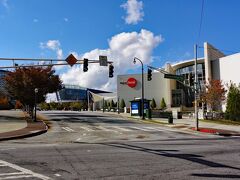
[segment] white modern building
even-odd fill
[[[208,80],[214,79],[218,79],[223,81],[223,83],[228,83],[231,81],[237,84],[240,83],[240,72],[238,69],[240,66],[240,53],[235,54],[226,56],[220,51],[208,43],[206,41],[204,44],[204,57],[197,59],[197,74],[199,83],[201,88],[204,88]],[[147,74],[144,74],[144,94],[145,98],[151,100],[154,98],[158,108],[160,105],[161,99],[164,98],[168,108],[178,107],[184,110],[190,109],[193,107],[194,97],[194,93],[192,89],[188,87],[183,85],[175,80],[169,79],[164,78],[164,74],[157,72],[153,72],[152,80],[147,82]],[[142,89],[141,80],[141,74],[129,74],[125,75],[119,75],[117,78],[117,94],[119,99],[124,99],[127,107],[130,107],[130,101],[136,98],[141,98]],[[167,73],[184,76],[184,83],[189,86],[194,86],[195,66],[194,68],[195,59],[189,60],[184,60],[178,63],[172,64],[167,64],[162,70],[166,71]],[[133,87],[131,84],[134,78],[136,82]],[[224,111],[224,104],[223,109]]]

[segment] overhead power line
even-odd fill
[[[204,11],[204,0],[202,0],[201,13],[200,18],[200,22],[198,34],[197,43],[199,44],[200,37],[201,35],[202,26]]]

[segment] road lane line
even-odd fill
[[[32,175],[21,175],[17,176],[12,176],[4,177],[0,178],[0,180],[11,179],[15,179],[24,178],[35,177]]]
[[[0,176],[6,176],[17,175],[22,175],[27,173],[21,172],[15,172],[13,173],[0,173]],[[1,180],[1,177],[0,178]]]

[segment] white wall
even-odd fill
[[[232,82],[237,84],[240,83],[240,53],[236,53],[238,54],[235,54],[221,58],[219,59],[220,69],[220,80],[221,80],[225,83],[229,83],[231,79]]]
[[[219,59],[220,75],[220,80],[222,80],[224,84],[232,82],[237,84],[237,86],[240,82],[240,53],[236,53],[238,54],[235,54],[221,58]],[[226,101],[222,106],[222,110],[225,111],[226,109]]]
[[[147,74],[144,74],[144,88],[145,94],[144,92],[145,99],[153,100],[151,99],[154,98],[156,102],[157,107],[159,108],[162,97],[164,98],[167,105],[170,105],[170,103],[167,97],[168,97],[168,93],[171,93],[167,84],[168,79],[165,79],[163,74],[157,72],[153,72],[152,75],[152,79],[151,81],[147,81]],[[119,100],[124,99],[127,107],[130,107],[130,100],[134,100],[134,98],[141,98],[141,74],[129,74],[127,75],[118,75],[117,80],[117,89],[118,97],[121,99]],[[120,82],[126,82],[129,77],[134,77],[137,81],[137,86],[133,88],[128,87],[128,85],[124,84],[120,84]]]

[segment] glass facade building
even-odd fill
[[[178,107],[181,105],[183,105],[187,107],[191,107],[193,106],[194,98],[194,92],[192,88],[194,87],[195,77],[195,64],[186,66],[176,69],[176,75],[180,75],[184,77],[184,84],[185,84],[191,87],[184,86],[184,85],[176,81],[176,89],[174,90],[172,90],[172,106],[174,107]],[[203,87],[205,82],[205,68],[204,63],[201,63],[197,64],[197,70],[198,82],[199,82],[198,86]]]

